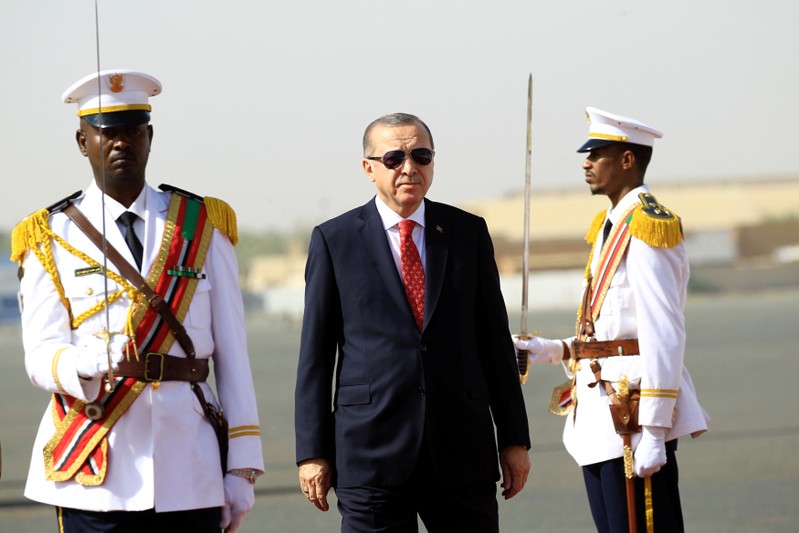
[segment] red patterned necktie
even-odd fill
[[[400,258],[402,278],[404,283],[405,292],[420,331],[422,330],[424,311],[425,275],[418,250],[413,240],[412,235],[415,224],[414,220],[404,220],[399,222],[400,240]]]

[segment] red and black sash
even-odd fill
[[[590,290],[591,299],[589,304],[592,320],[597,321],[603,303],[611,282],[631,240],[630,227],[634,211],[640,204],[634,204],[620,219],[613,227],[601,250],[596,271],[596,275],[590,278],[591,287],[585,290]],[[561,416],[566,416],[576,406],[576,372],[573,378],[554,388],[550,399],[549,412]],[[595,241],[586,269],[586,276],[589,276],[591,266],[596,248],[597,241]],[[577,329],[578,337],[581,332],[581,320],[578,320]],[[578,311],[578,318],[583,316],[583,303]],[[582,337],[577,340],[587,340]]]
[[[596,274],[592,279],[591,302],[591,315],[594,322],[598,319],[601,308],[613,278],[630,242],[630,223],[634,212],[639,204],[634,204],[620,219],[618,223],[614,225],[600,253]],[[589,257],[589,265],[593,258]]]
[[[65,481],[74,478],[76,482],[85,485],[99,485],[103,483],[107,468],[108,432],[146,387],[147,383],[131,377],[116,377],[111,392],[103,392],[94,403],[100,403],[104,410],[103,416],[96,420],[88,418],[85,411],[86,402],[61,394],[54,394],[52,404],[56,432],[44,449],[46,479],[53,481]],[[201,274],[214,227],[208,219],[205,204],[194,198],[173,192],[170,204],[159,254],[151,269],[147,282],[168,304],[170,310],[180,322],[184,320]],[[151,352],[167,353],[174,342],[174,336],[160,314],[144,301],[139,301],[132,310],[131,316],[136,342],[129,344],[131,358]]]

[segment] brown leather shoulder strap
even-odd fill
[[[587,284],[583,295],[583,299],[581,309],[580,321],[577,335],[579,340],[584,340],[588,338],[594,337],[595,333],[594,327],[594,323],[591,311],[591,305],[593,278],[589,273],[587,280]]]
[[[135,267],[134,267],[109,243],[74,204],[70,202],[63,211],[76,225],[100,250],[104,250],[107,257],[117,268],[122,276],[129,280],[145,297],[152,308],[158,312],[165,321],[188,357],[193,359],[196,355],[193,344],[184,327],[170,310],[168,305],[161,296],[156,293],[148,284]]]

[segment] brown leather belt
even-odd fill
[[[155,352],[150,352],[144,355],[140,355],[140,361],[133,360],[120,362],[116,371],[117,376],[132,377],[148,382],[161,381],[175,381],[202,382],[206,380],[209,374],[209,365],[207,359],[184,358]]]
[[[576,359],[590,359],[606,357],[619,356],[640,355],[638,339],[618,339],[620,340],[600,341],[574,341],[572,346],[573,354]]]

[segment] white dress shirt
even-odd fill
[[[400,242],[399,223],[405,219],[386,205],[377,195],[375,201],[378,212],[381,218],[392,253],[397,270],[401,278]],[[426,267],[425,256],[426,247],[425,242],[425,204],[423,200],[418,208],[407,219],[416,222],[413,231],[413,240],[419,253],[423,267]]]

